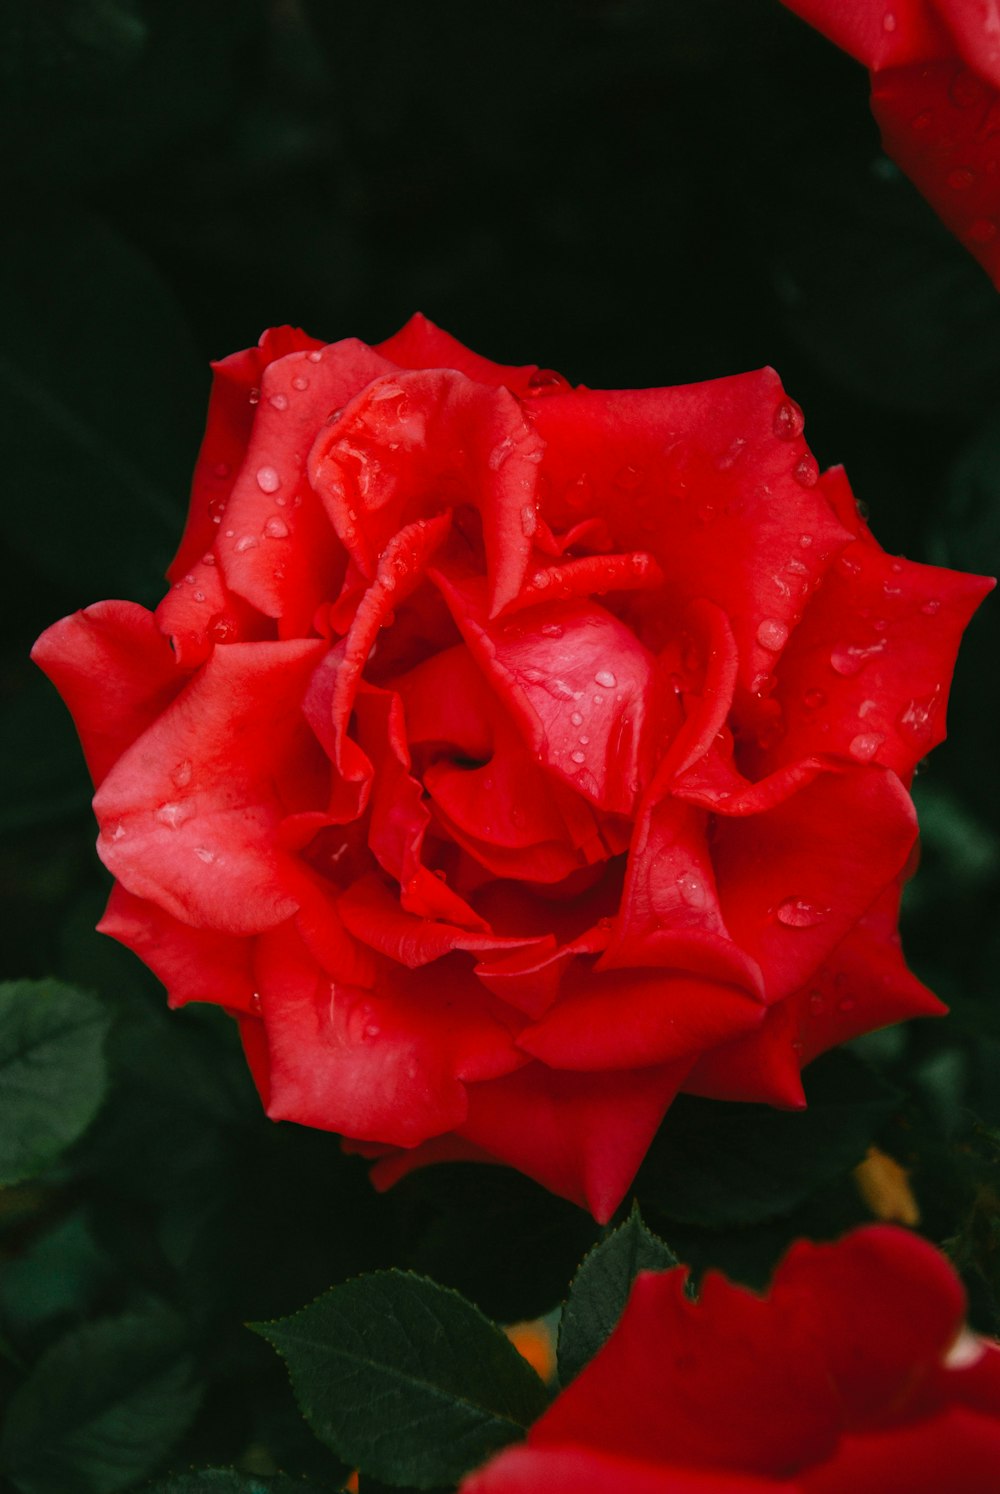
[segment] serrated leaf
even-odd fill
[[[899,1103],[899,1095],[852,1054],[838,1050],[817,1060],[803,1075],[808,1104],[804,1111],[788,1112],[761,1105],[729,1103],[684,1096],[675,1101],[638,1175],[635,1188],[639,1199],[669,1219],[688,1224],[720,1228],[750,1224],[789,1213],[811,1195],[858,1164],[879,1126]]]
[[[391,1271],[364,1276],[332,1290],[293,1316],[273,1323],[252,1325],[285,1359],[299,1406],[316,1435],[347,1463],[384,1480],[423,1488],[452,1483],[500,1448],[517,1439],[546,1406],[547,1394],[541,1381],[497,1327],[457,1293],[410,1273]]]
[[[0,986],[0,1170],[0,1185],[14,1184],[41,1172],[84,1132],[96,1114],[104,1094],[106,1077],[103,1047],[109,1018],[97,999],[55,980],[3,982]]]
[[[193,1364],[184,1347],[177,1318],[156,1306],[145,1311],[95,1322],[66,1335],[44,1354],[10,1401],[0,1444],[0,1462],[21,1494],[66,1494],[70,1490],[86,1490],[88,1494],[110,1494],[151,1473],[190,1424],[202,1395],[193,1378]]]
[[[591,1251],[582,1262],[572,1284],[561,1318],[558,1345],[558,1364],[560,1381],[564,1387],[604,1344],[619,1320],[636,1276],[643,1270],[665,1270],[678,1264],[677,1258],[665,1242],[647,1228],[641,1217],[638,1206],[634,1205],[629,1218]]]

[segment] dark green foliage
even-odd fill
[[[53,980],[0,983],[0,1185],[9,1185],[37,1175],[84,1132],[95,1116],[105,1093],[104,1042],[108,1025],[107,1013],[94,997]]]
[[[348,1463],[359,1464],[379,1478],[426,1488],[452,1481],[509,1442],[518,1439],[547,1404],[543,1384],[500,1331],[458,1294],[415,1275],[387,1271],[343,1284],[286,1320],[253,1326],[285,1359],[300,1408],[318,1437]]]
[[[603,1345],[621,1316],[635,1277],[643,1270],[666,1270],[679,1262],[666,1243],[644,1226],[638,1207],[634,1206],[627,1220],[592,1250],[580,1265],[561,1315],[558,1349],[559,1380],[564,1387]]]

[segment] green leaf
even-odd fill
[[[671,1221],[722,1228],[753,1223],[788,1213],[814,1193],[858,1163],[879,1126],[898,1104],[900,1096],[853,1055],[839,1050],[817,1060],[803,1075],[808,1104],[804,1111],[788,1112],[761,1105],[736,1104],[683,1096],[674,1102],[635,1183],[637,1196]]]
[[[0,1109],[0,1185],[10,1185],[40,1173],[86,1130],[99,1108],[105,1089],[104,1041],[109,1018],[96,998],[54,980],[22,981],[0,983],[0,1091],[4,1096]]]
[[[146,1487],[145,1494],[308,1494],[312,1491],[319,1491],[319,1485],[279,1473],[271,1476],[248,1475],[232,1468],[203,1468],[173,1474]],[[327,1488],[332,1491],[343,1486],[330,1484]]]
[[[547,1394],[541,1381],[497,1327],[457,1293],[410,1273],[391,1271],[364,1276],[334,1289],[294,1315],[273,1323],[251,1325],[285,1358],[299,1406],[316,1435],[347,1463],[384,1480],[423,1488],[452,1483],[495,1451],[518,1438],[546,1406]]]
[[[173,296],[144,257],[95,219],[80,213],[9,214],[0,247],[7,270],[0,296],[0,425],[9,463],[4,473],[12,498],[5,510],[5,531],[10,544],[48,577],[67,584],[81,603],[105,594],[158,601],[163,589],[161,577],[178,541],[203,412],[206,373]]]
[[[581,1264],[572,1284],[561,1318],[558,1345],[559,1380],[565,1387],[604,1344],[619,1320],[636,1277],[642,1270],[665,1270],[678,1264],[677,1258],[663,1240],[649,1230],[643,1222],[637,1205],[633,1205],[629,1218],[591,1251]]]
[[[189,1425],[198,1407],[201,1391],[193,1382],[193,1363],[184,1348],[177,1318],[155,1305],[144,1311],[92,1323],[65,1336],[44,1354],[10,1402],[0,1448],[0,1461],[21,1494],[65,1494],[72,1489],[90,1494],[110,1494],[151,1473]]]

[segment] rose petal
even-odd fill
[[[873,0],[783,0],[787,7],[869,68],[894,66],[941,54],[949,48],[947,36],[926,0],[894,0],[890,8]],[[939,7],[943,0],[933,0]]]
[[[164,711],[189,677],[180,669],[168,643],[158,631],[152,614],[136,604],[112,601],[100,603],[66,617],[47,629],[36,642],[30,655],[59,691],[73,717],[93,782],[98,786],[122,754]]]
[[[206,929],[194,928],[174,918],[152,902],[133,896],[120,884],[113,885],[105,913],[97,928],[133,951],[147,965],[166,988],[171,1006],[178,1007],[193,1001],[210,1001],[233,1011],[252,1012],[254,988],[251,943],[247,939]]]
[[[275,843],[275,828],[287,806],[278,801],[276,776],[314,769],[309,736],[299,710],[308,678],[326,647],[323,642],[236,644],[216,652],[183,691],[117,761],[94,799],[101,830],[99,852],[106,865],[130,892],[153,902],[180,921],[230,934],[252,934],[286,919],[297,907],[296,891],[303,872]]]
[[[376,351],[399,366],[408,369],[449,369],[457,371],[477,382],[496,387],[504,386],[519,395],[532,393],[532,380],[538,371],[537,365],[511,366],[496,363],[471,351],[420,313],[416,313],[397,333],[376,346]]]
[[[757,1479],[751,1475],[717,1470],[656,1466],[588,1448],[569,1446],[557,1447],[516,1446],[505,1451],[461,1484],[461,1494],[560,1494],[648,1494],[766,1494],[766,1490],[796,1494],[796,1485]]]
[[[847,1489],[853,1494],[885,1494],[888,1489],[906,1490],[906,1494],[941,1494],[948,1489],[964,1494],[995,1494],[1000,1456],[1000,1421],[959,1409],[951,1409],[930,1421],[879,1433],[844,1438],[831,1460],[800,1475],[800,1486],[805,1494],[840,1494]]]

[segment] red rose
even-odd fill
[[[796,1243],[781,1263],[764,1300],[713,1272],[705,1276],[697,1303],[686,1297],[684,1268],[638,1277],[620,1323],[604,1347],[531,1429],[526,1443],[502,1454],[462,1485],[463,1494],[755,1494],[774,1489],[790,1494],[995,1494],[1000,1485],[1000,1347],[963,1330],[964,1295],[954,1271],[930,1245],[898,1228],[875,1225],[830,1244]]]
[[[102,928],[135,950],[167,985],[172,1003],[213,1000],[236,1016],[269,1115],[338,1131],[372,1159],[380,1185],[434,1159],[471,1158],[509,1163],[606,1219],[618,1204],[677,1090],[800,1106],[800,1066],[831,1045],[892,1020],[941,1008],[903,964],[896,935],[897,902],[916,838],[908,782],[915,763],[941,738],[957,639],[989,582],[885,556],[859,518],[842,471],[820,474],[802,438],[802,415],[770,370],[672,390],[574,391],[558,375],[488,363],[418,317],[377,349],[350,340],[326,347],[286,328],[219,364],[174,584],[154,616],[127,602],[103,602],[50,628],[34,652],[73,710],[95,780],[100,855],[117,880]]]
[[[1000,12],[994,0],[783,0],[786,5],[866,66],[871,72],[873,111],[881,130],[884,149],[918,187],[950,230],[968,247],[1000,289]]]

